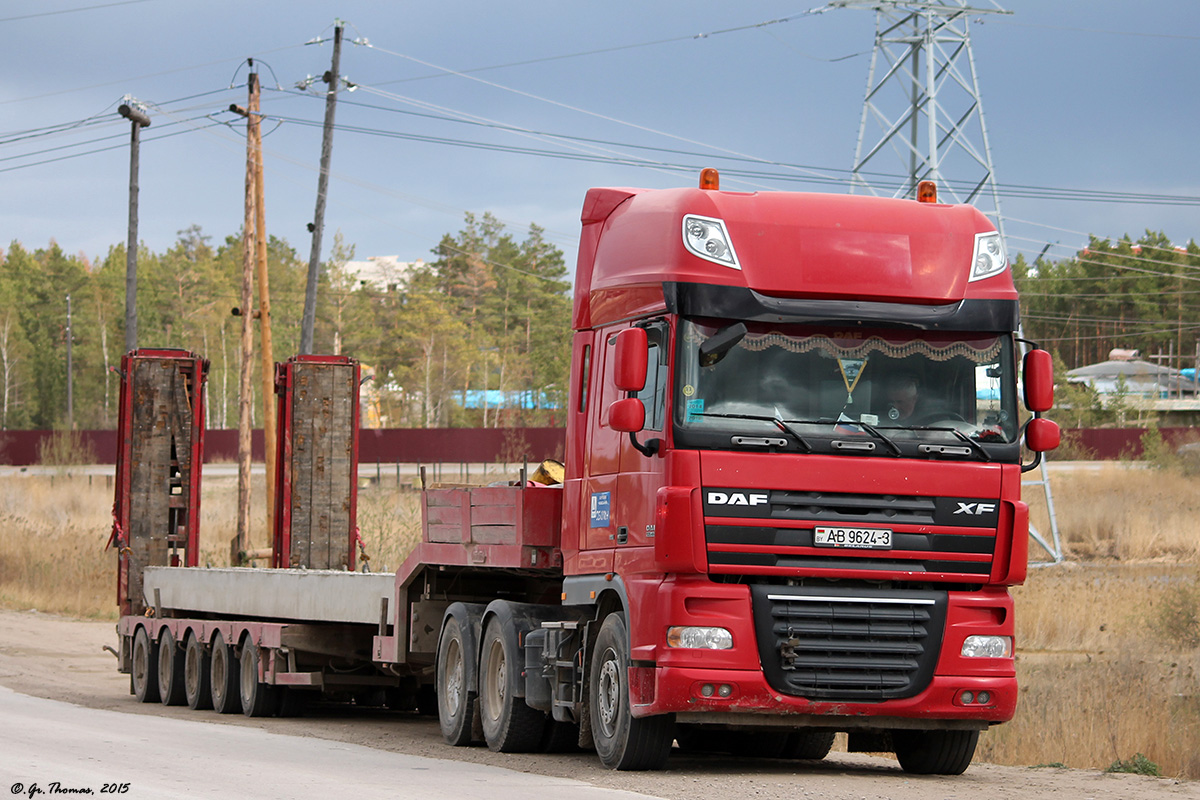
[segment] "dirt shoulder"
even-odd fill
[[[351,743],[389,751],[449,760],[482,763],[525,772],[572,778],[596,785],[639,792],[677,800],[726,800],[730,797],[794,800],[804,797],[856,800],[932,800],[936,798],[1023,798],[1053,794],[1063,799],[1128,800],[1200,799],[1200,782],[1106,774],[1088,770],[1041,769],[975,764],[962,776],[952,778],[905,776],[891,759],[836,752],[820,763],[674,755],[667,770],[656,773],[616,773],[603,769],[593,755],[502,755],[481,747],[452,749],[443,743],[435,721],[375,710],[320,707],[300,719],[252,719],[137,703],[129,693],[129,678],[116,672],[116,658],[102,648],[116,645],[115,623],[77,620],[40,613],[0,610],[0,684],[25,694],[129,714],[131,726],[141,714],[197,719],[213,723],[259,727],[277,732]]]

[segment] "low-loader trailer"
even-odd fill
[[[138,698],[258,716],[292,712],[304,697],[344,698],[436,713],[446,741],[457,746],[481,740],[498,752],[593,747],[606,767],[660,769],[674,748],[790,758],[823,758],[840,730],[853,751],[893,751],[908,772],[955,774],[969,766],[980,731],[1012,718],[1017,703],[1011,587],[1027,574],[1028,508],[1020,498],[1021,475],[1057,444],[1049,355],[1019,339],[1018,301],[1002,240],[989,219],[969,206],[939,204],[931,187],[922,187],[923,201],[815,194],[721,192],[715,172],[704,171],[699,189],[591,189],[586,196],[575,286],[565,461],[501,486],[424,488],[421,541],[394,576],[356,572],[357,362],[345,357],[299,356],[279,367],[280,451],[272,568],[198,568],[199,475],[203,441],[204,359],[182,351],[138,350],[125,358],[114,539],[120,550],[120,665]]]

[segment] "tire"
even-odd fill
[[[537,749],[547,725],[547,714],[526,705],[523,698],[517,696],[517,682],[522,679],[523,654],[517,652],[509,637],[505,636],[504,624],[499,617],[492,617],[487,624],[480,649],[479,692],[479,705],[484,739],[490,749],[497,752],[529,752]]]
[[[279,695],[276,687],[259,681],[259,672],[260,656],[258,647],[248,637],[241,646],[239,691],[242,711],[246,717],[256,718],[275,715],[278,710]]]
[[[815,729],[795,731],[789,734],[781,756],[782,758],[806,760],[822,760],[827,756],[832,747],[836,733],[830,730]]]
[[[140,626],[134,636],[132,656],[131,677],[133,692],[138,701],[142,703],[159,702],[158,667],[157,643],[152,642],[145,628]]]
[[[468,746],[472,741],[473,721],[478,712],[476,692],[470,690],[467,684],[467,649],[460,619],[450,616],[445,622],[439,642],[436,665],[436,688],[439,724],[444,738],[452,746]]]
[[[211,658],[204,645],[195,634],[191,633],[187,638],[184,653],[184,686],[187,705],[193,710],[204,710],[212,708],[211,676]]]
[[[674,738],[674,716],[669,714],[635,719],[631,712],[628,678],[629,657],[627,629],[621,614],[615,612],[604,619],[597,637],[589,670],[588,698],[591,728],[596,751],[605,767],[620,770],[651,770],[663,768],[669,756]]]
[[[160,635],[158,646],[158,666],[157,673],[160,700],[163,705],[172,706],[180,706],[185,704],[186,698],[184,683],[184,657],[176,642],[173,634],[169,628],[164,627]]]
[[[896,756],[904,772],[915,774],[958,775],[963,773],[971,763],[979,737],[979,731],[945,730],[893,730],[891,733]]]
[[[212,706],[215,711],[220,714],[236,713],[241,710],[239,693],[240,681],[240,664],[232,646],[225,643],[221,632],[216,632],[212,643],[210,655],[210,683]]]

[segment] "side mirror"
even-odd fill
[[[1054,449],[1059,446],[1061,438],[1061,432],[1057,423],[1045,418],[1035,418],[1030,420],[1025,430],[1025,440],[1027,448],[1036,453],[1043,453]]]
[[[616,386],[620,391],[639,392],[644,388],[648,361],[648,341],[646,329],[637,327],[624,330],[617,334],[614,369],[614,378]]]
[[[609,408],[609,426],[614,430],[625,433],[637,433],[645,427],[645,409],[642,401],[636,398],[627,398],[614,402]]]
[[[1052,356],[1046,350],[1034,349],[1026,353],[1023,367],[1024,401],[1027,408],[1036,413],[1048,411],[1053,407],[1054,396]]]

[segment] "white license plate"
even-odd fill
[[[864,549],[892,549],[892,531],[888,529],[877,529],[842,527],[815,527],[814,532],[814,545],[820,547],[834,547]]]

